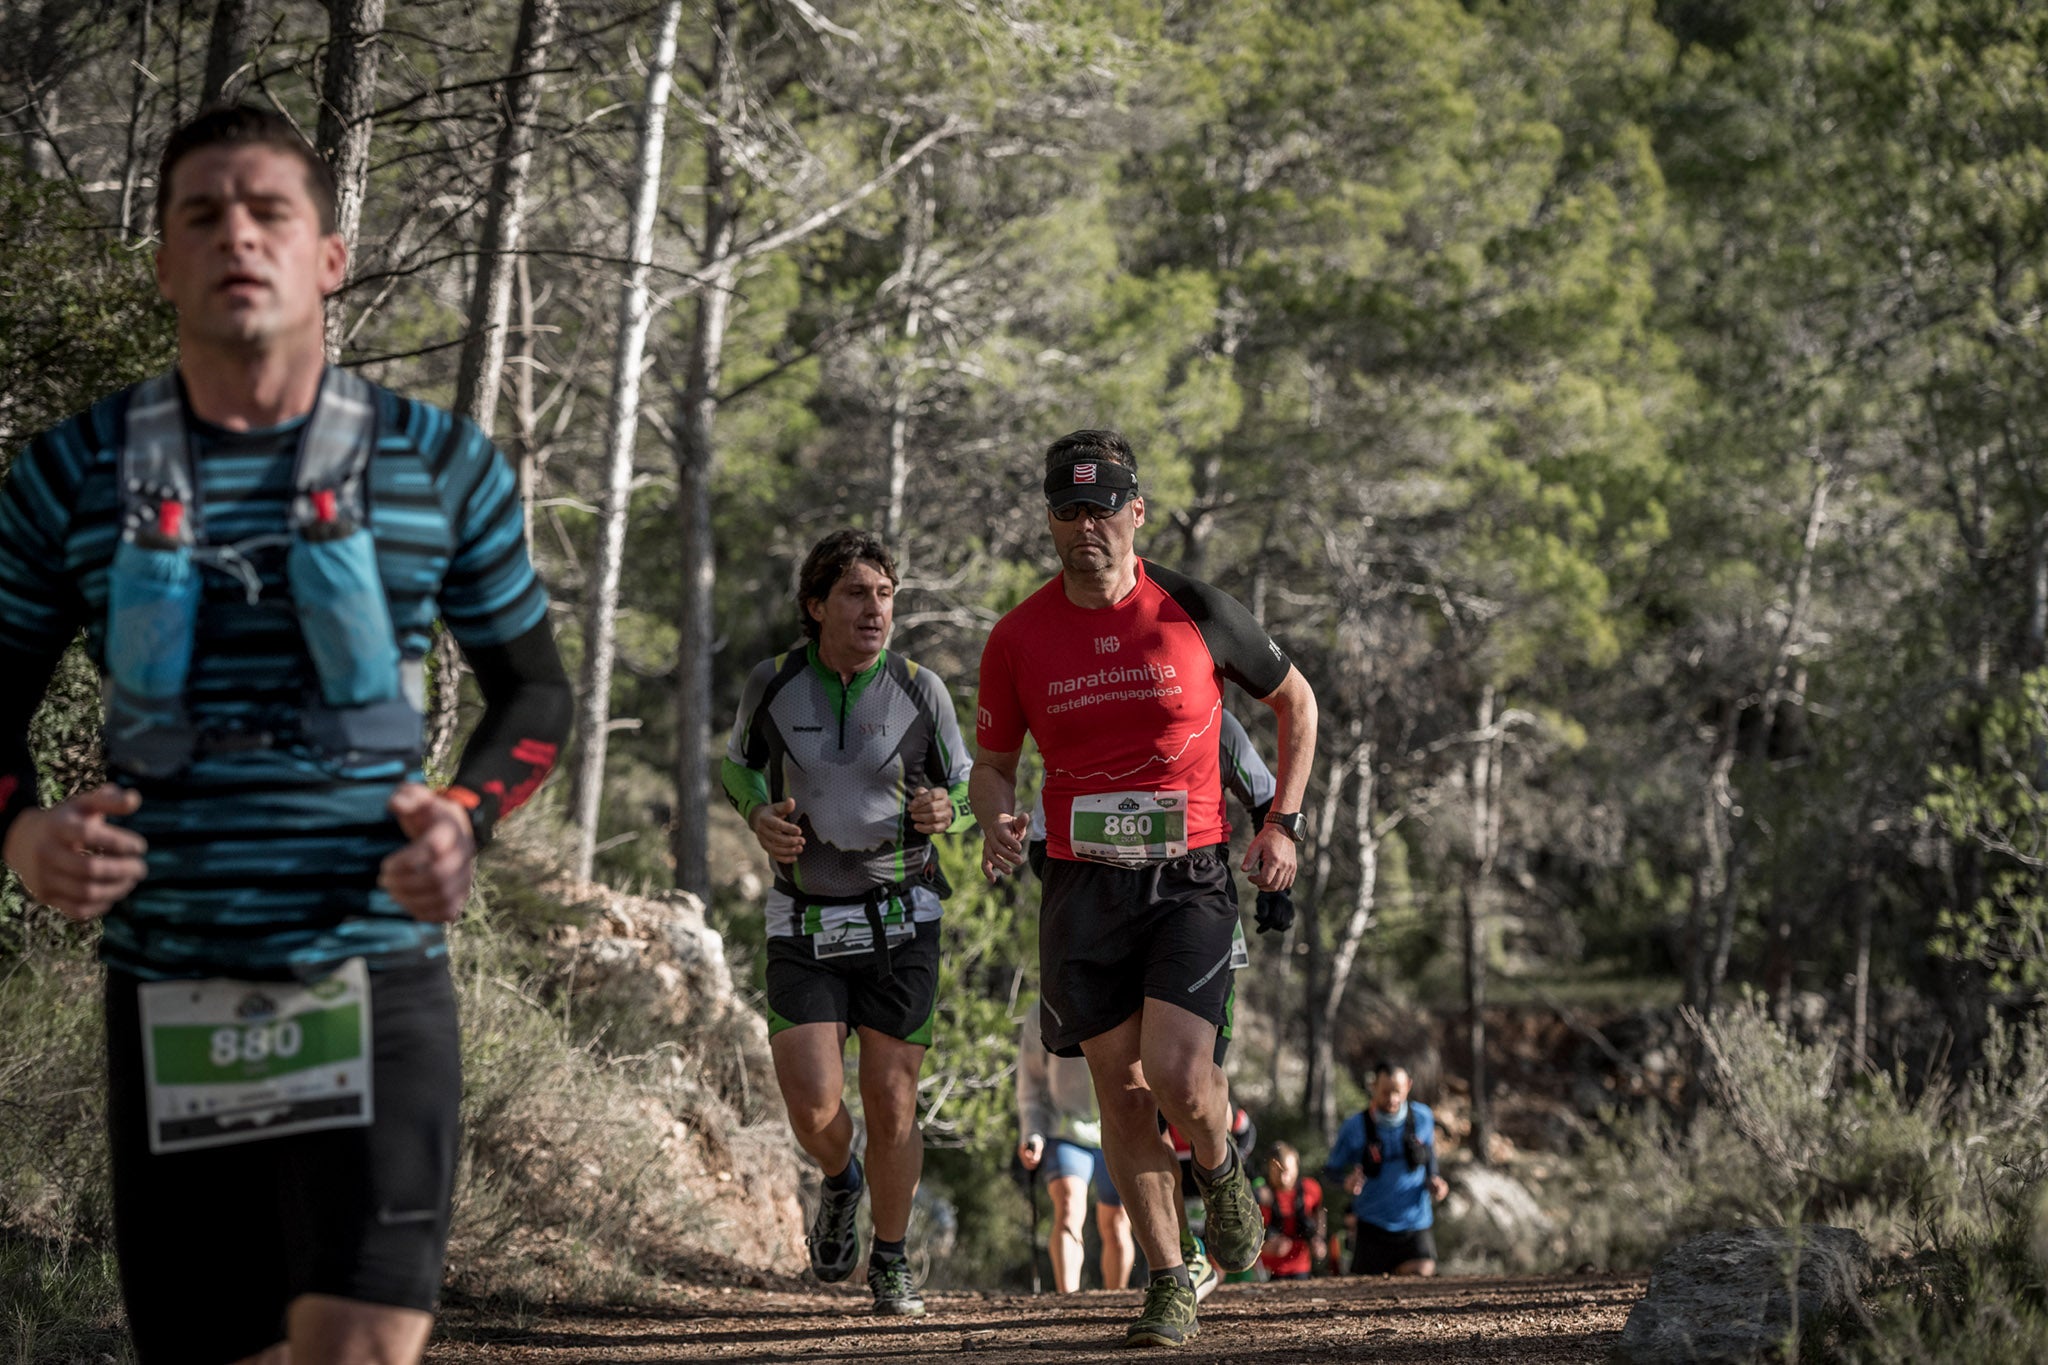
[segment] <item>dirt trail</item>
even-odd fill
[[[1091,1292],[1068,1297],[941,1293],[927,1295],[927,1318],[880,1320],[867,1313],[867,1296],[852,1290],[788,1293],[729,1288],[678,1289],[671,1304],[616,1310],[574,1309],[517,1325],[497,1324],[484,1312],[458,1309],[445,1317],[428,1365],[609,1365],[613,1362],[722,1362],[731,1365],[850,1362],[920,1365],[969,1357],[978,1365],[1047,1365],[1140,1359],[1120,1347],[1122,1330],[1138,1309],[1137,1292]],[[1441,1279],[1429,1282],[1349,1279],[1220,1287],[1203,1306],[1199,1339],[1183,1350],[1149,1355],[1178,1362],[1385,1362],[1389,1365],[1465,1365],[1470,1362],[1528,1365],[1587,1365],[1605,1360],[1646,1281],[1640,1276],[1586,1275],[1542,1278]]]

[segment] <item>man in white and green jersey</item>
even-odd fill
[[[930,837],[969,823],[966,788],[970,764],[947,690],[935,674],[886,649],[898,576],[886,545],[868,533],[849,530],[830,535],[812,549],[801,571],[797,597],[807,644],[756,666],[748,680],[723,767],[725,790],[775,865],[767,907],[767,994],[774,1061],[794,1134],[826,1176],[809,1240],[812,1269],[825,1282],[844,1280],[858,1259],[855,1210],[869,1183],[874,1234],[868,1278],[878,1312],[914,1316],[924,1312],[905,1258],[904,1239],[924,1153],[915,1111],[922,1058],[932,1039],[944,881]],[[843,1103],[843,1046],[850,1030],[860,1035],[860,1084],[867,1135],[867,1168],[853,1153],[853,1122]]]

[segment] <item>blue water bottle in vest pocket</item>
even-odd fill
[[[350,708],[395,700],[400,694],[399,652],[371,531],[338,512],[335,492],[320,489],[310,494],[315,519],[301,527],[288,552],[287,571],[299,623],[318,674],[322,700],[331,707]]]
[[[192,757],[193,736],[186,709],[186,688],[191,667],[201,586],[198,567],[184,536],[182,502],[168,497],[157,505],[155,523],[136,526],[118,543],[110,571],[106,658],[109,679],[106,740],[110,760],[115,769],[146,777],[168,777],[185,767]]]

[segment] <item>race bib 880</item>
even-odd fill
[[[358,957],[327,978],[312,983],[185,980],[144,983],[139,992],[151,1152],[159,1154],[239,1143],[293,1133],[370,1124],[373,1117],[369,983],[365,962]]]

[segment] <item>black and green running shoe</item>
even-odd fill
[[[849,1276],[857,1260],[859,1247],[856,1217],[865,1179],[849,1190],[835,1191],[829,1184],[821,1185],[819,1207],[811,1225],[807,1243],[811,1268],[818,1279],[825,1283],[839,1283]]]
[[[916,1317],[925,1314],[925,1306],[914,1282],[908,1260],[903,1257],[886,1257],[871,1261],[867,1279],[874,1296],[874,1312],[881,1315]]]
[[[1196,1295],[1191,1288],[1183,1287],[1170,1275],[1161,1273],[1148,1286],[1141,1315],[1128,1330],[1124,1343],[1126,1347],[1175,1346],[1184,1345],[1198,1334]]]
[[[1194,1175],[1202,1196],[1205,1213],[1202,1238],[1210,1258],[1226,1273],[1245,1271],[1257,1261],[1264,1236],[1264,1222],[1240,1156],[1232,1146],[1229,1167],[1212,1181],[1205,1180],[1198,1169]]]

